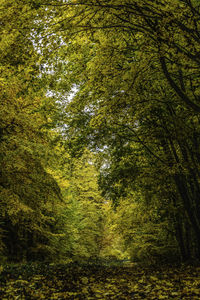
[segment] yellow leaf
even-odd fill
[[[171,295],[174,296],[178,296],[180,294],[177,292],[172,292]]]
[[[150,276],[150,279],[154,281],[157,281],[158,279],[158,278],[154,276]]]
[[[169,297],[164,295],[160,295],[159,294],[158,299],[167,299]]]

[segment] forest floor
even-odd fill
[[[173,267],[171,266],[146,268],[133,266],[107,266],[79,264],[72,263],[70,264],[36,264],[8,265],[0,268],[0,299],[43,299],[47,300],[52,299],[101,299],[157,299],[188,299],[192,300],[196,299],[200,299],[200,267],[189,266]]]

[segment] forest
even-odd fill
[[[200,71],[200,1],[194,0],[0,0],[0,232],[0,298],[9,299],[200,299]]]

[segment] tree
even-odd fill
[[[59,244],[61,258],[77,260],[84,259],[97,258],[100,252],[103,229],[105,218],[102,211],[102,204],[103,200],[98,189],[97,178],[97,172],[94,165],[95,157],[93,154],[86,150],[81,158],[75,159],[66,154],[64,148],[60,145],[57,150],[60,154],[65,163],[59,166],[57,157],[56,160],[57,166],[53,168],[49,169],[61,188],[64,200],[58,207],[58,213],[56,217],[57,223],[56,227],[58,233],[62,234]]]
[[[9,231],[1,239],[0,248],[7,245],[8,252],[13,253],[12,235],[16,235],[15,245],[19,244],[20,250],[26,245],[29,249],[33,248],[42,257],[47,253],[55,255],[58,243],[63,237],[63,251],[65,251],[64,242],[68,241],[68,252],[90,257],[98,254],[100,250],[102,228],[100,208],[93,199],[101,199],[98,191],[96,178],[92,180],[95,173],[90,157],[92,151],[99,154],[100,184],[106,199],[114,199],[115,203],[121,198],[130,199],[133,191],[140,193],[142,201],[146,202],[146,207],[152,207],[156,210],[154,222],[149,222],[153,228],[165,223],[165,228],[159,232],[171,232],[170,241],[176,241],[182,260],[200,257],[200,214],[199,193],[200,189],[199,154],[199,44],[199,3],[193,0],[160,1],[110,0],[105,3],[98,1],[28,1],[14,1],[10,0],[1,2],[1,76],[1,86],[2,98],[0,117],[1,176],[1,201],[2,211],[0,219],[2,228]],[[74,160],[70,164],[72,178],[69,182],[69,208],[63,203],[59,185],[55,182],[57,168],[46,161],[51,138],[58,137],[48,130],[56,125],[70,158],[83,156],[83,160]],[[61,229],[66,220],[68,237]],[[68,216],[76,230],[69,226]],[[155,239],[159,238],[164,242],[156,230]],[[86,209],[94,218],[90,218],[85,213]],[[32,250],[24,256],[34,256]],[[151,219],[151,213],[147,213],[147,220]],[[59,104],[61,111],[56,108]],[[144,207],[139,205],[135,209]],[[86,146],[89,152],[85,152]]]
[[[198,139],[199,125],[199,92],[198,88],[199,72],[199,41],[198,28],[199,6],[196,1],[150,1],[110,1],[105,4],[98,1],[75,1],[50,3],[54,10],[63,7],[63,13],[56,11],[53,21],[49,25],[65,42],[59,44],[62,70],[65,70],[67,91],[75,85],[78,89],[66,109],[66,116],[62,123],[67,123],[66,130],[67,141],[74,153],[87,145],[95,150],[104,149],[108,156],[101,166],[102,174],[110,184],[107,191],[118,197],[125,191],[124,186],[128,185],[131,191],[136,184],[141,186],[144,182],[143,178],[147,179],[145,185],[172,205],[172,214],[166,203],[165,210],[169,216],[174,215],[174,226],[183,259],[190,257],[199,257],[200,249],[199,199],[199,143]],[[193,241],[187,242],[187,226],[191,228]],[[157,189],[158,183],[162,193]]]
[[[62,200],[60,189],[56,182],[50,174],[45,169],[49,143],[47,130],[45,128],[47,124],[46,117],[48,109],[53,103],[46,105],[47,98],[45,94],[44,81],[39,75],[39,68],[37,64],[39,59],[39,54],[34,48],[31,36],[36,11],[31,9],[29,5],[18,1],[2,1],[1,6],[1,40],[0,44],[1,58],[1,89],[0,120],[0,131],[1,135],[0,144],[0,150],[1,154],[0,159],[1,170],[0,187],[0,202],[1,210],[0,214],[1,230],[1,240],[0,245],[3,246],[4,255],[10,260],[35,259],[42,259],[51,257],[55,250],[54,244],[56,237],[52,229],[54,225],[54,205]]]
[[[62,32],[68,29],[72,30],[72,35],[81,32],[81,34],[90,33],[94,37],[97,31],[110,33],[115,32],[121,34],[125,34],[131,38],[124,41],[125,46],[124,51],[134,54],[136,49],[148,53],[149,59],[157,62],[168,84],[185,105],[198,113],[200,109],[198,102],[199,95],[198,86],[198,74],[199,60],[198,56],[200,43],[198,31],[199,6],[196,1],[180,0],[172,1],[172,0],[156,2],[147,0],[139,1],[117,1],[110,1],[105,4],[98,1],[71,1],[65,2],[61,1],[50,3],[54,8],[59,7],[63,7],[63,14],[57,13],[53,24],[57,21],[55,31]],[[129,59],[134,62],[135,58],[132,54]],[[151,54],[149,51],[151,46]]]

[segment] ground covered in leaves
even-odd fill
[[[0,299],[74,299],[146,299],[200,299],[200,267],[188,266],[176,267],[148,268],[132,266],[105,266],[94,264],[88,264],[73,263],[69,264],[37,264],[11,265],[0,267]]]

